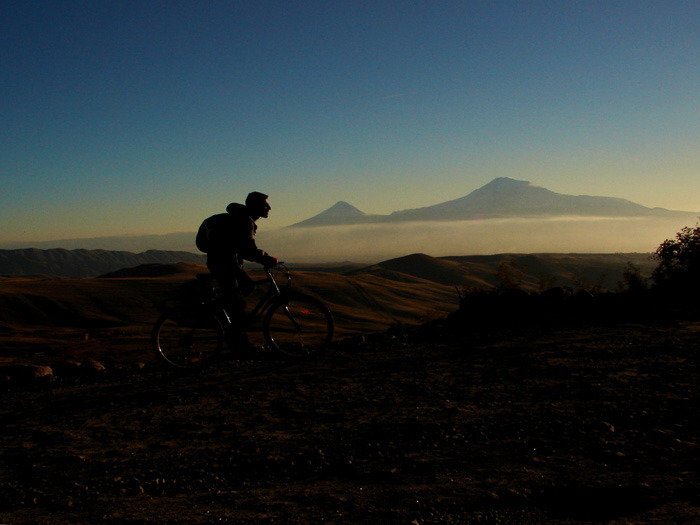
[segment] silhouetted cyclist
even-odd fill
[[[231,315],[233,344],[247,345],[247,339],[245,335],[244,312],[246,304],[245,297],[254,291],[255,285],[243,268],[243,260],[260,263],[266,267],[274,267],[277,263],[277,259],[258,248],[254,239],[257,229],[256,221],[260,218],[267,218],[271,209],[267,195],[259,192],[252,192],[247,197],[244,205],[237,203],[227,205],[226,212],[209,217],[201,225],[196,239],[197,247],[207,254],[207,266],[222,290]]]

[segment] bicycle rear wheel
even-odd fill
[[[152,347],[157,357],[171,367],[187,369],[201,367],[214,359],[222,350],[224,342],[224,333],[219,321],[213,314],[196,312],[188,310],[180,310],[161,316],[154,326],[152,334]]]
[[[314,297],[302,294],[284,294],[271,307],[265,317],[263,325],[263,329],[266,341],[272,349],[293,357],[300,357],[307,356],[325,349],[331,343],[334,327],[332,316],[327,307],[319,300]]]

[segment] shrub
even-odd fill
[[[575,290],[578,292],[586,292],[592,294],[597,294],[601,293],[603,289],[603,285],[607,275],[603,273],[599,277],[597,282],[591,283],[586,276],[576,276],[572,277],[572,282],[573,280]]]
[[[497,291],[502,292],[517,290],[521,288],[522,283],[527,271],[527,265],[520,266],[516,260],[514,259],[507,262],[505,260],[498,265],[498,270],[496,275],[497,285],[496,287]]]
[[[648,279],[642,275],[641,269],[636,265],[630,262],[628,262],[623,270],[622,280],[617,283],[617,292],[622,293],[628,292],[633,293],[639,293],[648,290],[649,285],[648,283]]]
[[[668,239],[661,243],[654,254],[654,258],[659,260],[659,264],[652,274],[652,279],[658,287],[680,290],[688,290],[697,291],[700,284],[700,225],[696,224],[694,228],[684,227],[677,233],[674,239]]]
[[[550,289],[554,288],[555,285],[558,278],[554,275],[548,274],[539,274],[537,282],[537,292],[542,293]]]

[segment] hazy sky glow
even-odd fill
[[[0,243],[195,230],[202,218],[257,189],[271,194],[272,214],[263,227],[276,228],[303,220],[344,199],[370,214],[430,205],[460,197],[502,175],[529,181],[557,192],[622,197],[645,205],[692,211],[700,210],[700,60],[700,3],[691,1],[352,1],[57,1],[16,2],[0,0],[0,36],[2,59],[0,90]]]

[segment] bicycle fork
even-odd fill
[[[296,320],[290,310],[288,305],[284,305],[284,310],[287,316],[292,323],[295,329],[301,331],[301,326]]]

